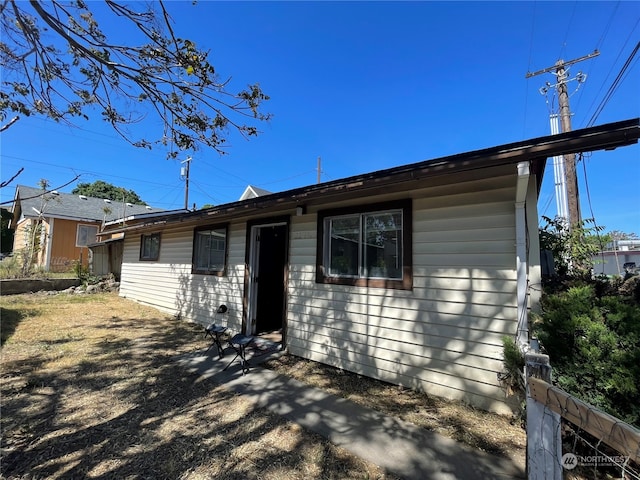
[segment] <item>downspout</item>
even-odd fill
[[[527,303],[528,276],[527,243],[526,202],[530,175],[530,170],[529,161],[517,163],[517,177],[515,211],[516,247],[516,267],[517,289],[517,323],[516,342],[522,351],[527,351],[529,346],[528,316]]]

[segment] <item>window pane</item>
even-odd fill
[[[400,211],[392,212],[382,212],[364,215],[364,235],[365,243],[363,251],[364,259],[364,276],[371,277],[402,279],[402,215]]]
[[[158,233],[148,235],[142,235],[141,259],[152,260],[156,260],[159,258],[160,242],[160,234]]]
[[[90,226],[86,225],[78,225],[77,233],[76,246],[86,246],[96,242],[97,231],[97,227]]]
[[[350,216],[331,219],[328,222],[328,228],[330,232],[329,251],[329,268],[328,274],[338,276],[358,276],[358,256],[360,236],[360,220],[359,216]]]
[[[196,232],[194,259],[194,269],[208,271],[219,272],[224,270],[226,242],[226,230],[225,228],[210,230],[201,230]]]
[[[210,231],[200,231],[196,233],[196,238],[195,265],[197,269],[207,269],[209,264],[208,251],[208,244],[207,246]]]

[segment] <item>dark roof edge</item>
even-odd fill
[[[277,204],[292,203],[302,203],[318,196],[325,197],[334,193],[343,193],[349,190],[356,190],[464,171],[552,157],[557,155],[611,149],[636,143],[640,137],[640,118],[626,120],[554,135],[550,135],[479,150],[447,156],[358,175],[257,197],[241,201],[237,201],[194,212],[156,217],[154,222],[144,223],[112,230],[110,232],[118,232],[158,226],[162,224],[187,221],[240,210],[245,213]]]

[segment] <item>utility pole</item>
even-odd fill
[[[599,52],[596,49],[593,53],[579,58],[568,61],[559,60],[552,66],[536,72],[526,74],[525,79],[538,75],[551,72],[555,74],[556,78],[556,82],[553,86],[548,82],[540,90],[541,93],[545,94],[549,88],[555,88],[557,92],[559,105],[559,114],[563,133],[571,131],[571,113],[569,105],[569,96],[567,90],[567,83],[572,80],[577,80],[581,83],[585,81],[586,76],[580,72],[574,79],[569,78],[568,67],[576,63],[598,56]],[[579,202],[578,185],[576,171],[575,153],[564,155],[564,169],[567,199],[568,205],[569,227],[571,228],[579,224],[581,220]]]
[[[317,184],[321,183],[321,158],[322,157],[318,156],[317,163]]]
[[[189,185],[189,181],[190,165],[192,158],[191,156],[188,156],[187,159],[181,162],[184,166],[181,167],[181,177],[185,179],[185,195],[184,206],[185,210],[188,210],[188,203]]]

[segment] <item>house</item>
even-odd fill
[[[16,189],[12,210],[13,216],[10,227],[15,229],[13,251],[18,252],[26,248],[33,248],[36,252],[34,265],[49,271],[58,272],[70,270],[77,261],[85,266],[89,265],[89,245],[95,243],[103,222],[137,215],[155,213],[163,211],[144,205],[139,205],[64,193],[20,185]]]
[[[599,275],[613,275],[624,276],[628,273],[635,272],[637,267],[640,266],[640,240],[630,239],[628,240],[616,240],[607,245],[607,249],[593,256],[594,268],[594,274]]]
[[[272,192],[266,190],[252,185],[248,185],[239,199],[240,200],[245,200],[271,194]]]
[[[528,342],[528,312],[539,300],[541,282],[537,202],[546,159],[561,154],[614,148],[638,142],[639,118],[426,161],[230,203],[195,212],[155,216],[151,221],[112,229],[125,234],[120,295],[195,322],[209,323],[220,303],[229,306],[226,321],[231,331],[255,335],[281,330],[283,343],[291,354],[447,398],[459,399],[485,409],[506,413],[512,411],[496,376],[502,368],[503,350],[502,339],[506,334],[525,346]]]

